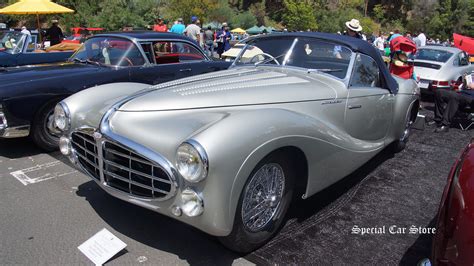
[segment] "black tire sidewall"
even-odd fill
[[[293,196],[295,179],[294,175],[293,166],[282,154],[271,154],[260,161],[251,173],[244,186],[240,195],[235,215],[233,229],[229,236],[220,238],[221,242],[229,248],[240,253],[247,253],[256,249],[267,242],[278,232],[282,225]],[[268,222],[259,232],[251,232],[247,230],[242,220],[242,206],[244,193],[253,175],[264,165],[270,163],[274,163],[279,165],[283,170],[285,178],[285,187],[280,205],[276,213],[270,222]]]
[[[48,121],[48,115],[55,107],[58,101],[52,101],[40,108],[40,109],[35,116],[33,123],[31,136],[33,140],[37,146],[46,151],[53,151],[58,149],[58,143],[59,139],[55,140],[44,130],[47,130],[45,125]]]

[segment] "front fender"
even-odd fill
[[[283,109],[261,109],[253,111],[245,111],[233,113],[201,132],[191,137],[205,147],[209,160],[209,174],[203,194],[207,196],[208,207],[228,213],[223,224],[232,225],[241,192],[247,179],[259,161],[271,152],[283,147],[295,147],[304,153],[308,163],[308,180],[306,188],[306,196],[312,195],[350,173],[375,154],[378,149],[356,141],[344,132],[326,122],[295,112]]]

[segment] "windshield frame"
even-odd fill
[[[13,48],[5,48],[6,42],[2,45],[4,49],[0,51],[2,52],[14,55],[22,53],[24,51],[27,35],[17,31],[5,31],[0,37],[0,41],[7,37],[8,38],[7,36],[12,36],[17,35],[15,36],[19,38],[14,38],[15,40],[16,46]],[[22,45],[17,45],[20,44]]]
[[[130,42],[138,51],[145,63],[138,65],[131,65],[127,66],[122,65],[106,64],[92,60],[93,61],[98,63],[96,64],[105,67],[117,69],[120,68],[139,67],[142,67],[150,65],[149,61],[139,42],[138,42],[136,38],[130,38],[126,36],[116,34],[104,35],[98,34],[100,35],[95,35],[87,39],[76,52],[73,53],[68,60],[70,62],[79,61],[86,62],[91,59],[89,58],[85,60],[81,60],[81,59],[76,57],[79,52],[82,52],[88,42],[94,39],[101,38],[121,39],[124,41]],[[79,60],[74,60],[77,58]]]
[[[294,39],[290,48],[285,55],[285,59],[282,64],[278,65],[274,64],[244,64],[246,63],[238,64],[237,62],[243,55],[249,46],[251,46],[253,41],[262,38],[257,36],[253,38],[249,38],[238,43],[245,43],[245,46],[239,52],[229,68],[240,67],[256,67],[260,66],[282,68],[287,68],[301,70],[305,71],[309,73],[317,73],[334,78],[345,83],[346,86],[348,86],[352,73],[355,60],[357,53],[352,50],[349,46],[328,39],[324,39],[309,37],[303,37],[326,43],[330,43],[336,45],[342,46],[346,49],[351,52],[348,65],[347,70],[344,77],[340,78],[331,74],[321,71],[317,71],[317,69],[310,69],[299,66],[287,65],[287,54],[290,59],[293,48],[300,37],[301,36],[281,36],[283,37],[292,38]],[[270,37],[262,37],[265,38],[272,38]],[[290,55],[288,53],[291,51]]]

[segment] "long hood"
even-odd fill
[[[120,107],[120,111],[157,111],[236,106],[266,104],[294,102],[313,100],[333,99],[337,97],[338,86],[344,86],[344,83],[324,74],[308,73],[302,70],[271,67],[241,67],[193,77],[157,85],[151,92],[131,100]]]
[[[100,71],[106,68],[98,67],[98,66],[82,64],[78,63],[67,62],[65,63],[50,64],[35,66],[26,66],[6,68],[6,70],[0,73],[0,78],[1,82],[0,86],[10,86],[13,84],[28,82],[37,82],[41,80],[54,79],[61,77],[83,75],[88,73]]]

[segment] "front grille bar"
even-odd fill
[[[150,179],[155,180],[169,184],[172,184],[172,182],[168,180],[153,176],[135,170],[131,168],[131,163],[129,163],[129,168],[122,166],[106,159],[104,159],[104,162],[122,170],[127,171],[134,174],[149,178]],[[152,167],[152,171],[153,169],[153,165],[151,165]],[[153,175],[153,172],[152,173]]]

